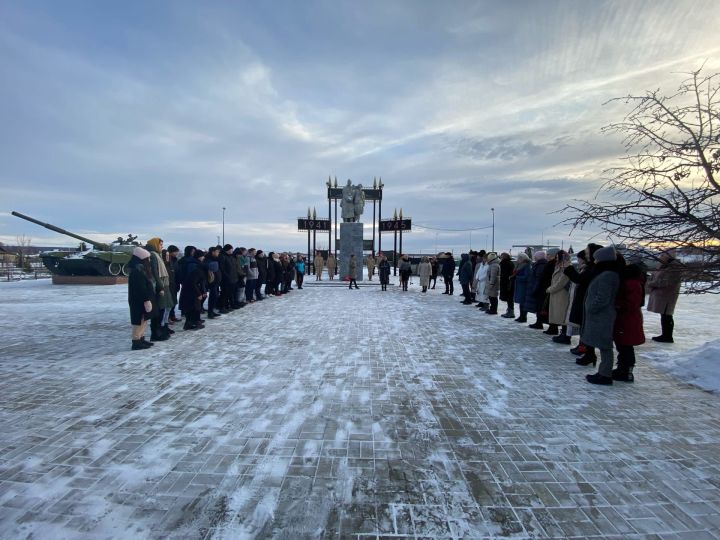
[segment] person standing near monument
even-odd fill
[[[418,273],[423,293],[427,292],[429,286],[432,269],[431,265],[427,256],[423,256],[419,265],[418,266]]]
[[[359,289],[356,281],[357,269],[357,262],[354,254],[352,254],[350,259],[348,268],[349,270],[349,274],[350,280],[349,285],[349,289],[352,289],[354,283],[355,289]]]
[[[399,270],[401,281],[403,291],[408,291],[408,285],[410,277],[412,273],[411,263],[407,254],[403,254],[400,258]]]
[[[381,290],[386,291],[389,283],[390,271],[390,264],[386,256],[380,253],[380,261],[378,266],[379,270],[379,277],[381,285]]]
[[[332,253],[333,252],[329,252],[328,255],[327,263],[327,267],[328,275],[330,280],[334,280],[335,273],[337,264],[336,263],[336,259]]]
[[[322,280],[322,273],[324,265],[324,260],[320,252],[321,251],[317,251],[313,262],[314,266],[316,281]]]
[[[372,255],[373,254],[369,254],[366,260],[366,262],[368,273],[368,280],[371,281],[374,274],[376,262]]]
[[[302,289],[302,287],[305,271],[305,262],[303,257],[301,254],[297,254],[297,259],[295,263],[296,272],[295,277],[296,284],[298,289]]]

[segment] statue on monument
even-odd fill
[[[361,183],[356,186],[352,185],[351,181],[349,178],[342,190],[342,199],[340,204],[342,208],[342,216],[343,222],[358,222],[364,210],[365,197]]]

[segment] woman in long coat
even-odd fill
[[[429,286],[432,269],[431,265],[427,256],[423,256],[418,267],[418,273],[423,293],[425,293]]]
[[[326,264],[327,264],[327,268],[328,274],[330,280],[334,280],[335,273],[336,267],[336,259],[333,255],[332,253],[329,253]]]
[[[642,268],[635,264],[630,264],[621,270],[621,281],[615,304],[617,314],[613,333],[615,345],[618,352],[617,359],[617,368],[612,371],[613,380],[628,382],[634,382],[633,370],[635,365],[635,354],[634,347],[643,344],[645,340],[643,325],[642,307],[644,303],[645,293],[645,274]]]
[[[600,384],[609,385],[613,383],[612,370],[614,361],[613,346],[613,333],[616,314],[615,303],[620,281],[617,270],[616,252],[613,246],[609,246],[596,251],[594,255],[595,269],[593,278],[588,287],[585,299],[583,325],[581,331],[581,339],[586,344],[600,349],[601,362],[596,374],[586,376],[587,381],[593,384]]]
[[[488,266],[485,253],[483,253],[481,257],[479,254],[473,278],[473,284],[475,292],[475,299],[477,302],[477,307],[484,311],[489,308],[489,300],[485,288],[486,290],[488,271]]]
[[[380,282],[382,291],[386,291],[389,283],[390,271],[390,263],[385,255],[380,255],[380,261],[378,265]]]
[[[498,298],[500,287],[500,267],[498,258],[496,253],[491,252],[487,254],[487,265],[486,282],[484,290],[484,294],[489,303],[489,307],[486,312],[487,314],[492,315],[497,314]],[[480,293],[480,289],[478,289],[478,293]]]
[[[530,259],[526,253],[520,253],[517,257],[516,265],[511,278],[514,284],[514,301],[519,307],[520,314],[514,321],[523,323],[527,321],[527,317],[526,296],[527,284],[531,268]]]
[[[126,264],[130,270],[128,281],[128,299],[132,331],[132,345],[131,350],[139,350],[151,347],[153,343],[146,341],[144,335],[148,319],[152,317],[157,310],[154,304],[155,293],[151,278],[150,253],[141,247],[135,247],[130,261]]]
[[[399,270],[403,292],[408,290],[408,284],[410,277],[412,273],[411,264],[408,255],[402,254],[400,260]]]
[[[551,279],[551,284],[546,290],[549,300],[548,321],[550,325],[557,325],[561,327],[560,335],[553,338],[553,342],[568,344],[570,343],[570,338],[567,334],[566,318],[569,302],[569,288],[570,280],[564,272],[569,263],[569,257],[565,251],[559,251],[556,256],[556,260],[555,265]]]
[[[538,292],[547,261],[546,254],[544,251],[536,251],[533,255],[534,261],[529,272],[526,290],[525,305],[526,312],[536,313],[536,323],[529,325],[530,328],[543,329],[543,318],[541,314],[543,307],[541,299],[544,299],[545,293],[544,288]]]
[[[682,264],[672,256],[672,251],[661,254],[661,267],[653,273],[647,284],[649,292],[648,311],[660,314],[662,332],[660,336],[656,336],[651,339],[658,342],[673,343],[674,320],[673,316],[675,307],[678,299],[681,286],[682,270]]]

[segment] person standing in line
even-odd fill
[[[496,253],[492,252],[487,254],[487,280],[484,291],[485,295],[488,299],[489,307],[486,313],[490,315],[497,315],[499,288],[500,290],[500,267],[498,257]]]
[[[645,271],[641,264],[630,264],[620,269],[620,284],[615,304],[617,314],[615,322],[613,336],[617,352],[617,368],[612,370],[613,381],[634,382],[634,368],[636,361],[634,347],[645,343],[642,308],[645,298]]]
[[[367,258],[366,261],[367,268],[368,274],[368,280],[371,281],[374,275],[376,263],[375,259],[371,253]]]
[[[179,248],[173,244],[168,247],[168,260],[166,265],[170,279],[170,283],[171,295],[173,303],[173,307],[170,312],[169,321],[172,323],[180,321],[176,316],[175,309],[178,303],[179,282],[176,274],[178,270],[178,260]]]
[[[573,327],[581,330],[584,316],[584,304],[587,288],[594,275],[594,253],[603,246],[593,243],[589,243],[583,251],[578,254],[578,270],[571,265],[567,267],[564,271],[568,277],[576,286],[573,295],[573,299],[568,318],[568,323]],[[588,346],[580,340],[577,347],[570,349],[570,352],[581,357],[576,360],[576,364],[585,366],[596,363],[597,359],[596,353],[593,347]]]
[[[285,275],[286,285],[285,289],[287,293],[288,292],[293,290],[292,286],[292,282],[295,278],[295,261],[293,257],[288,253],[283,254],[287,260],[286,274]]]
[[[423,293],[427,292],[430,282],[430,278],[432,271],[431,265],[427,256],[423,256],[418,266],[418,274]]]
[[[386,291],[389,283],[390,271],[391,267],[389,262],[386,256],[380,253],[380,261],[378,266],[380,283],[381,283],[381,290]]]
[[[327,265],[328,276],[330,280],[334,280],[335,275],[336,271],[337,263],[336,259],[332,253],[333,252],[328,252]]]
[[[255,257],[258,267],[258,278],[255,284],[255,296],[256,300],[263,300],[264,298],[262,291],[262,285],[265,285],[267,282],[267,271],[268,261],[266,256],[262,250],[257,250]]]
[[[357,262],[354,254],[352,254],[349,261],[349,266],[348,268],[350,280],[349,285],[349,289],[352,289],[354,283],[355,289],[359,289],[356,281],[357,269]]]
[[[453,295],[454,291],[454,286],[453,282],[455,271],[456,266],[455,261],[451,252],[447,252],[443,261],[442,268],[442,274],[445,285],[445,292],[441,293],[444,294]]]
[[[652,337],[653,341],[664,343],[673,343],[674,320],[673,315],[681,288],[682,274],[682,264],[674,256],[674,250],[668,250],[660,256],[661,267],[652,274],[647,284],[649,295],[647,310],[661,315],[661,335]]]
[[[499,300],[507,303],[507,308],[505,313],[500,317],[515,319],[514,306],[514,280],[510,279],[514,272],[515,266],[509,254],[504,251],[500,256],[500,281]]]
[[[322,275],[324,264],[324,260],[320,251],[316,251],[316,254],[313,262],[316,281],[322,280]]]
[[[526,302],[528,277],[530,273],[531,266],[529,256],[525,253],[520,253],[517,257],[517,262],[511,278],[513,282],[514,294],[514,303],[518,305],[519,309],[519,316],[515,320],[516,322],[523,323],[527,322],[527,313]]]
[[[473,276],[473,281],[476,292],[477,307],[481,310],[485,311],[489,309],[489,300],[486,292],[486,288],[489,268],[487,262],[487,253],[482,249],[478,254],[477,262]]]
[[[465,305],[471,305],[472,303],[470,289],[470,283],[472,279],[472,264],[469,255],[462,252],[460,266],[458,273],[459,282],[461,286],[464,299],[461,303]]]
[[[409,260],[409,256],[407,254],[403,254],[400,258],[399,270],[401,281],[403,291],[408,291],[408,285],[412,272],[411,264]]]
[[[305,264],[303,256],[298,253],[297,258],[295,265],[296,272],[295,277],[296,283],[299,290],[303,288],[302,286],[303,284],[305,269]]]
[[[561,250],[557,254],[550,286],[545,290],[548,297],[548,320],[550,325],[556,325],[561,327],[560,334],[553,337],[552,341],[556,343],[570,344],[571,339],[567,334],[567,326],[566,321],[569,302],[570,298],[569,291],[570,281],[568,277],[564,272],[565,268],[569,265],[569,257],[567,253]]]
[[[247,303],[251,303],[255,302],[254,296],[255,292],[255,287],[259,274],[257,266],[257,262],[255,258],[256,250],[255,248],[250,248],[247,255],[246,284],[245,290]]]
[[[234,309],[234,301],[238,278],[236,268],[236,263],[233,253],[233,246],[230,244],[225,244],[219,254],[213,249],[209,250],[207,259],[218,264],[219,272],[215,277],[220,277],[220,283],[210,283],[210,292],[208,304],[217,305],[213,298],[216,293],[218,285],[220,286],[220,298],[217,304],[219,314],[224,314]],[[213,313],[211,309],[208,309],[208,319],[211,314],[218,315]]]
[[[232,304],[235,309],[243,308],[246,304],[245,299],[245,270],[243,262],[245,253],[246,251],[244,247],[237,247],[233,252],[233,258],[235,267],[235,271],[238,277],[232,301]]]
[[[130,270],[128,281],[128,299],[132,332],[132,341],[131,350],[140,350],[149,348],[155,344],[145,340],[144,336],[147,322],[153,315],[155,291],[152,283],[150,261],[150,252],[140,247],[135,247],[131,258],[127,265]]]
[[[283,269],[280,254],[276,252],[273,255],[273,259],[272,261],[274,273],[274,281],[273,290],[275,296],[281,296],[281,285],[283,278]]]
[[[202,305],[207,296],[207,275],[203,266],[205,254],[202,250],[196,249],[192,257],[189,258],[186,264],[179,302],[180,307],[185,315],[185,319],[184,330],[196,330],[204,328],[203,322],[201,318]]]
[[[534,329],[544,329],[543,322],[544,318],[542,314],[543,306],[545,295],[545,289],[541,287],[542,277],[547,264],[546,253],[542,251],[536,251],[533,255],[534,261],[530,269],[527,283],[525,303],[527,312],[536,313],[536,322],[527,326]]]
[[[594,276],[588,287],[585,298],[583,326],[581,330],[581,339],[586,344],[600,349],[600,365],[597,373],[585,377],[590,384],[613,385],[612,371],[614,362],[613,341],[613,333],[616,316],[616,309],[615,305],[619,282],[617,255],[613,245],[597,250],[594,255],[595,269]]]
[[[436,257],[432,257],[430,260],[431,270],[431,274],[430,279],[432,283],[432,285],[431,289],[435,289],[436,287],[436,282],[438,274],[439,267]]]
[[[151,253],[150,261],[153,280],[155,286],[156,296],[154,304],[157,305],[157,315],[151,319],[151,341],[163,341],[170,338],[170,334],[168,330],[169,314],[173,306],[169,285],[169,276],[161,256],[161,252],[163,248],[163,240],[155,236],[148,241],[145,249]]]
[[[229,292],[230,286],[224,275],[223,269],[221,271],[220,252],[219,246],[209,247],[204,263],[204,267],[207,275],[208,287],[208,298],[207,319],[213,319],[229,312],[222,301],[230,299],[226,296]],[[226,291],[224,295],[221,296],[219,289],[221,282]],[[229,270],[226,265],[225,270]]]

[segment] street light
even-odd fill
[[[495,247],[494,243],[495,239],[495,212],[494,208],[491,208],[492,216],[492,251],[495,252]]]
[[[223,210],[222,217],[222,244],[225,245],[225,219],[224,219],[226,207],[222,207],[222,212]]]

